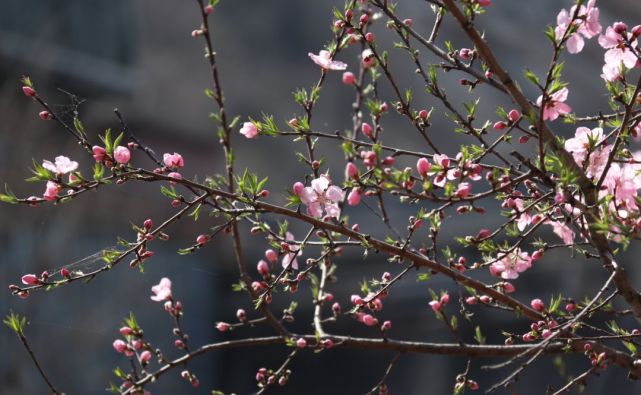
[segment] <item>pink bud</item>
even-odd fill
[[[381,112],[385,112],[388,111],[388,104],[385,102],[383,102],[379,107],[379,111]]]
[[[508,114],[508,119],[512,122],[516,122],[521,118],[521,114],[518,110],[514,109],[512,109]]]
[[[236,318],[237,316],[238,320],[242,322],[246,320],[246,313],[244,309],[238,309],[236,313]]]
[[[348,71],[349,72],[344,72],[342,76],[342,82],[347,85],[351,85],[354,84],[356,79],[354,74],[353,73]]]
[[[325,339],[321,341],[322,346],[326,349],[330,349],[334,346],[334,342],[330,339]]]
[[[422,177],[426,177],[427,173],[428,173],[431,167],[431,165],[427,159],[425,158],[419,158],[417,162],[416,167],[418,172]]]
[[[42,111],[37,115],[43,120],[49,120],[53,118],[53,115],[48,111]]]
[[[301,182],[296,182],[293,186],[293,190],[296,195],[300,196],[303,191],[305,187]]]
[[[150,219],[146,219],[143,224],[144,229],[148,231],[149,230],[153,227],[153,221]]]
[[[262,260],[260,260],[257,265],[257,269],[258,273],[265,277],[269,275],[269,265],[266,261]]]
[[[566,311],[571,313],[572,312],[576,309],[576,305],[575,304],[570,302],[565,305],[565,309]]]
[[[216,325],[217,330],[221,331],[219,332],[224,332],[228,331],[230,327],[228,323],[224,322],[218,322]]]
[[[121,164],[125,164],[129,162],[131,158],[131,154],[128,148],[127,148],[123,146],[119,146],[115,148],[114,153],[114,158],[116,162]]]
[[[258,137],[259,133],[257,126],[254,123],[250,122],[245,122],[240,130],[240,133],[244,135],[246,138],[250,139]]]
[[[139,350],[143,348],[143,343],[142,341],[137,339],[132,342],[133,347],[137,350]]]
[[[193,37],[197,37],[203,34],[204,33],[203,30],[199,29],[198,29],[191,31],[191,36]]]
[[[211,4],[204,7],[204,13],[207,15],[213,14],[214,8]]]
[[[409,27],[411,27],[413,24],[413,20],[408,18],[403,20],[403,24]]]
[[[345,178],[348,179],[358,179],[359,173],[359,171],[356,165],[352,162],[347,162],[345,169]]]
[[[392,322],[388,320],[386,322],[385,320],[381,327],[382,332],[383,331],[387,331],[390,330],[392,326]]]
[[[184,167],[184,160],[182,156],[178,153],[172,153],[174,154],[166,153],[163,156],[163,163],[169,168],[174,168],[178,169]]]
[[[209,236],[204,234],[202,234],[197,237],[196,241],[198,245],[203,245],[209,241]]]
[[[533,309],[537,311],[541,312],[545,310],[545,306],[544,302],[540,299],[536,298],[537,299],[533,299],[530,304]]]
[[[127,344],[122,340],[120,339],[118,339],[114,341],[112,345],[115,350],[119,353],[123,353],[127,348]]]
[[[370,138],[372,137],[372,130],[373,130],[371,125],[367,123],[363,123],[361,126],[361,130],[364,135]]]
[[[507,127],[507,123],[503,121],[499,121],[495,123],[493,127],[497,130],[499,131],[504,129]]]
[[[483,239],[488,237],[491,233],[489,229],[485,228],[484,228],[480,230],[476,237],[478,239]]]
[[[198,388],[200,384],[199,380],[195,377],[192,377],[191,381],[190,379],[190,383],[194,388]]]
[[[276,263],[278,259],[278,255],[273,249],[269,249],[265,251],[265,256],[268,261],[272,263]]]
[[[541,249],[540,249],[536,251],[532,254],[532,259],[533,261],[537,261],[541,259],[543,257],[544,251]]]
[[[333,313],[337,315],[340,314],[341,310],[341,305],[337,302],[336,302],[332,305],[332,309]]]
[[[553,333],[552,331],[548,329],[544,329],[541,333],[542,337],[545,339],[549,338]]]
[[[473,305],[477,304],[478,301],[476,297],[472,296],[465,298],[465,300],[466,304]]]
[[[637,25],[633,27],[631,31],[632,34],[634,38],[641,36],[641,25]]]
[[[526,144],[529,140],[529,136],[524,136],[526,135],[519,137],[518,142],[521,144]]]
[[[491,5],[491,0],[477,0],[477,2],[480,6],[485,7]]]
[[[373,326],[377,324],[378,322],[378,320],[376,318],[369,314],[366,314],[362,316],[361,321],[367,326]]]
[[[500,284],[502,285],[501,286],[506,293],[511,293],[515,292],[515,288],[514,285],[508,282],[504,282]]]
[[[368,15],[366,14],[361,15],[361,16],[359,21],[361,25],[366,25],[368,23],[369,19]]]
[[[370,43],[374,41],[375,40],[375,36],[374,33],[370,32],[367,32],[365,36],[366,41]]]
[[[443,307],[449,303],[449,294],[446,293],[442,295],[439,302],[440,302]]]
[[[182,176],[180,173],[176,172],[170,172],[167,176],[176,180],[182,180]],[[175,181],[171,181],[170,179],[170,183],[173,184],[175,184]]]
[[[485,73],[485,77],[488,79],[492,79],[493,77],[493,72],[489,70],[488,69]]]
[[[29,97],[33,97],[36,96],[36,90],[29,86],[23,86],[22,89],[23,93],[27,96]]]
[[[296,342],[296,346],[299,348],[303,348],[307,347],[307,341],[303,338],[298,338]]]
[[[419,111],[418,116],[423,120],[427,120],[429,116],[429,112],[425,109],[423,109]]]
[[[457,189],[456,194],[457,197],[463,199],[470,195],[471,188],[472,188],[470,183],[464,182],[460,183]]]
[[[350,192],[347,197],[347,201],[350,206],[355,206],[361,203],[361,191],[359,187],[354,187]]]
[[[434,312],[440,312],[442,308],[442,306],[440,302],[435,300],[431,301],[430,300],[429,304]]]
[[[96,145],[92,147],[93,156],[94,158],[97,162],[101,162],[105,160],[106,156],[106,150],[102,147]]]
[[[40,284],[40,280],[38,278],[35,274],[29,274],[22,276],[22,278],[21,279],[23,284],[28,285],[36,285]]]
[[[142,352],[139,357],[140,363],[144,365],[148,364],[152,357],[152,353],[148,350],[146,350]]]
[[[133,329],[127,326],[124,326],[120,328],[119,332],[124,336],[128,336],[133,334]]]
[[[487,295],[481,295],[479,298],[480,302],[484,304],[489,304],[491,302],[491,298]]]
[[[363,304],[364,303],[362,299],[359,295],[351,295],[351,302],[355,305],[359,306]]]
[[[459,57],[463,60],[468,60],[472,59],[473,51],[470,49],[466,48],[462,48],[459,52]]]
[[[326,293],[323,297],[323,301],[326,302],[331,302],[334,298],[333,294],[329,293]]]
[[[621,22],[615,22],[613,25],[613,29],[616,33],[621,34],[625,33],[626,32],[628,27],[627,26],[625,23]]]
[[[472,380],[467,380],[467,384],[470,389],[473,390],[477,390],[479,389],[479,385],[476,381]]]
[[[62,277],[67,279],[71,277],[70,271],[66,268],[64,267],[60,270],[60,274]]]

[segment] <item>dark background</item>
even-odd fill
[[[91,136],[118,125],[111,109],[118,106],[133,129],[159,153],[179,151],[185,158],[184,176],[206,176],[222,170],[222,155],[209,114],[216,108],[202,93],[211,83],[200,40],[189,37],[199,20],[195,2],[161,1],[4,0],[0,14],[0,176],[19,196],[41,195],[43,185],[24,183],[31,162],[63,154],[81,162],[81,169],[88,172],[93,161],[56,125],[38,120],[38,107],[20,93],[19,76],[29,73],[42,95],[61,112],[68,110],[69,99],[58,87],[86,99],[79,110]],[[47,293],[37,291],[25,301],[0,292],[0,314],[12,310],[30,318],[26,332],[45,369],[59,388],[70,394],[103,394],[116,365],[125,366],[125,360],[111,349],[122,318],[134,311],[150,341],[172,355],[171,323],[160,304],[149,301],[150,287],[165,275],[174,281],[174,293],[185,305],[185,327],[194,345],[235,337],[270,333],[262,329],[243,329],[228,337],[212,329],[217,320],[233,321],[236,308],[242,307],[255,316],[245,294],[232,294],[229,285],[237,280],[229,240],[220,238],[192,256],[179,256],[174,251],[188,245],[216,221],[205,216],[195,225],[186,220],[170,227],[171,241],[152,243],[155,254],[143,275],[122,265],[96,278],[90,285],[76,284]],[[299,111],[290,94],[298,87],[311,87],[320,71],[306,56],[330,40],[331,6],[332,2],[274,0],[270,1],[224,1],[211,16],[228,111],[243,117],[272,114],[281,125]],[[68,264],[116,243],[117,235],[132,239],[131,225],[149,217],[159,223],[174,211],[158,192],[158,185],[108,186],[62,206],[0,206],[0,285],[18,282],[21,275]],[[533,100],[538,94],[520,77],[525,66],[542,75],[552,54],[542,31],[546,24],[554,24],[559,8],[571,6],[569,1],[498,0],[479,21],[503,63]],[[291,393],[365,393],[379,380],[393,355],[375,351],[357,352],[339,349],[319,354],[304,351],[291,365],[294,372],[288,386],[270,392]],[[203,384],[196,391],[172,372],[150,388],[154,394],[209,393],[213,388],[241,394],[254,391],[254,374],[260,366],[278,368],[288,352],[284,347],[264,347],[207,354],[190,365]],[[410,276],[396,286],[381,316],[394,322],[391,337],[428,341],[451,341],[429,308],[427,287],[457,291],[452,283],[440,278],[419,284]],[[562,292],[579,299],[586,294],[594,294],[605,275],[598,266],[555,251],[515,283],[523,300]],[[295,160],[294,151],[304,149],[303,145],[264,137],[251,141],[234,135],[238,170],[248,167],[270,177],[271,201],[282,202],[287,189],[307,171]],[[449,394],[456,374],[464,369],[465,359],[423,355],[403,355],[389,379],[392,394]],[[569,102],[579,116],[608,108],[600,74],[603,52],[594,38],[580,55],[566,56],[565,79],[571,83]],[[24,349],[7,328],[0,330],[0,394],[40,394],[46,391]],[[375,29],[380,44],[392,51],[392,64],[402,85],[415,87],[416,105],[436,106],[432,137],[452,154],[464,140],[452,135],[452,126],[437,103],[424,94],[406,55],[393,52],[389,34],[379,22]],[[314,127],[322,132],[351,128],[352,91],[340,83],[340,73],[330,73],[314,117]],[[373,254],[365,261],[353,250],[337,261],[340,281],[328,288],[344,306],[363,279],[377,278],[385,270],[395,273],[402,269],[385,263],[386,257]],[[514,387],[521,394],[541,394],[544,383],[559,386],[563,381],[550,357],[542,357]],[[501,223],[496,202],[487,201],[488,216],[453,217],[446,223],[444,240],[453,245],[453,235],[475,234],[480,228]],[[469,94],[455,83],[461,74],[441,77],[450,82],[449,97],[456,104],[483,96],[479,119],[494,119],[495,105],[510,105],[485,86]],[[635,393],[641,386],[625,380],[625,372],[615,368],[590,381],[588,393]],[[599,3],[603,28],[622,17],[631,26],[641,22],[639,4],[632,0]],[[394,113],[385,119],[385,143],[418,150],[428,149]],[[501,342],[500,329],[525,332],[524,321],[514,326],[512,315],[496,313],[489,317],[481,308],[476,311],[490,342]],[[399,5],[399,16],[413,18],[417,29],[428,35],[433,16],[425,1],[406,1]],[[312,308],[305,286],[296,297],[301,303],[293,330],[308,331]],[[350,219],[380,237],[387,233],[362,207],[350,211]],[[243,238],[250,271],[267,246],[259,236]],[[342,163],[334,144],[320,144],[336,182],[342,179]],[[374,330],[347,321],[337,327],[327,326],[330,332],[376,337]],[[485,388],[510,371],[479,371],[482,361],[475,361],[472,375]],[[400,230],[418,207],[401,206],[389,200],[391,214]],[[447,18],[440,40],[451,39],[456,47],[470,46]],[[628,270],[639,284],[635,247],[624,254]],[[581,356],[566,359],[575,373],[588,367]],[[351,48],[339,57],[355,69],[357,49]],[[288,296],[277,296],[273,311],[288,305]],[[555,131],[570,136],[573,128],[556,122]],[[139,152],[134,154],[134,164],[151,166]],[[384,98],[394,100],[385,81],[380,82]],[[505,147],[505,153],[516,148],[527,154],[529,146]],[[306,229],[292,225],[299,238]],[[435,61],[424,49],[424,61]],[[464,334],[472,331],[462,323]]]

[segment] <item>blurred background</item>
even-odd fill
[[[185,158],[184,176],[201,178],[222,171],[222,151],[217,144],[216,127],[207,116],[216,108],[202,91],[212,85],[200,40],[189,37],[200,22],[195,2],[159,1],[3,0],[0,21],[0,181],[8,183],[18,196],[41,195],[43,185],[25,183],[32,162],[64,155],[80,162],[82,171],[89,173],[93,161],[54,122],[42,122],[36,115],[41,110],[20,92],[20,76],[30,74],[40,94],[61,113],[73,111],[71,93],[83,101],[78,110],[93,141],[107,128],[119,129],[113,110],[117,106],[133,130],[158,153],[179,151]],[[215,321],[232,321],[239,306],[256,316],[245,294],[232,293],[230,285],[238,280],[229,240],[218,238],[193,255],[179,256],[175,251],[190,244],[217,221],[204,215],[197,224],[186,219],[169,228],[170,241],[151,244],[156,254],[145,266],[144,275],[122,264],[88,284],[74,284],[49,292],[35,292],[25,301],[0,292],[0,314],[12,311],[29,317],[26,333],[45,370],[59,388],[69,394],[103,394],[117,365],[126,369],[126,360],[111,348],[124,316],[134,311],[149,341],[174,357],[171,321],[160,305],[149,300],[150,288],[164,275],[174,280],[174,295],[185,304],[185,327],[193,346],[230,338],[270,334],[266,328],[244,329],[223,336],[214,329]],[[211,17],[228,112],[244,119],[272,113],[281,126],[300,111],[290,94],[298,87],[312,87],[320,72],[307,56],[331,40],[332,4],[343,7],[339,1],[272,1],[223,1]],[[150,218],[159,223],[175,211],[154,185],[112,185],[63,205],[19,206],[0,205],[0,285],[17,284],[21,275],[64,266],[116,243],[118,236],[134,239],[130,224]],[[550,46],[542,32],[571,1],[496,0],[489,13],[478,20],[502,62],[533,100],[539,95],[521,76],[526,66],[541,76],[551,59]],[[293,375],[286,387],[270,389],[269,393],[304,394],[355,394],[368,392],[380,379],[394,353],[338,349],[318,354],[303,351],[292,364]],[[241,394],[255,392],[254,374],[259,367],[278,368],[288,353],[286,347],[263,347],[210,353],[189,364],[202,383],[196,391],[174,371],[149,388],[154,394],[209,393],[214,389]],[[458,295],[456,285],[439,277],[420,283],[411,274],[395,287],[380,318],[393,320],[392,338],[426,341],[452,341],[428,306],[428,287]],[[555,250],[515,283],[523,301],[537,295],[545,299],[560,292],[578,299],[594,293],[605,278],[600,266]],[[295,151],[305,151],[303,144],[263,137],[250,141],[234,134],[237,169],[251,168],[270,178],[271,201],[281,203],[292,183],[303,178],[307,169],[296,161]],[[403,355],[387,380],[394,394],[445,394],[450,392],[457,374],[465,369],[466,359],[423,355]],[[593,38],[579,56],[562,55],[566,63],[564,79],[571,83],[569,102],[579,116],[609,109],[600,75],[604,53]],[[392,52],[392,64],[402,87],[414,87],[416,107],[435,107],[431,137],[450,154],[456,153],[460,144],[472,142],[452,134],[453,124],[443,116],[443,108],[425,93],[406,54],[394,51],[392,34],[380,23],[373,25],[380,45]],[[43,394],[46,388],[14,333],[0,328],[0,394]],[[327,288],[345,306],[363,279],[379,278],[384,271],[398,273],[403,266],[386,264],[386,256],[371,254],[364,260],[357,251],[348,251],[337,261],[339,282]],[[340,72],[330,73],[314,116],[313,127],[320,132],[351,129],[352,90],[340,83]],[[497,203],[487,200],[488,215],[452,216],[446,223],[441,240],[472,261],[480,257],[458,249],[452,237],[477,233],[480,228],[501,224]],[[456,83],[462,74],[442,75],[450,100],[458,106],[482,96],[478,119],[496,120],[494,107],[511,105],[487,87],[480,86],[470,94]],[[514,384],[516,394],[540,394],[547,383],[558,388],[565,380],[554,357],[543,357]],[[384,142],[404,148],[428,151],[423,142],[401,118],[392,112],[384,119]],[[527,325],[511,315],[475,309],[489,342],[501,342],[500,329],[524,334]],[[586,393],[639,393],[641,385],[626,380],[624,371],[614,368],[591,380]],[[635,0],[599,1],[603,28],[621,18],[631,26],[641,22],[641,10]],[[428,36],[434,16],[427,2],[416,0],[399,3],[398,16],[413,18],[415,28]],[[295,297],[301,302],[292,331],[310,331],[312,308],[309,292],[304,286]],[[365,208],[349,209],[350,220],[380,238],[389,233]],[[336,183],[341,181],[344,163],[337,145],[322,142],[319,148]],[[245,235],[243,241],[251,274],[267,245],[262,237]],[[494,360],[473,360],[472,376],[485,389],[512,370],[482,371],[478,367]],[[387,203],[394,226],[402,230],[418,206],[402,206],[390,199]],[[326,329],[332,333],[376,337],[377,331],[348,320]],[[447,18],[438,43],[451,39],[455,48],[471,46]],[[624,263],[640,288],[637,246],[624,253]],[[338,57],[356,72],[358,48],[349,48]],[[587,369],[585,357],[567,358],[569,375]],[[289,305],[290,295],[276,295],[272,310],[278,312]],[[555,131],[567,137],[573,134],[573,127],[556,122]],[[394,100],[386,80],[378,84],[385,99]],[[133,153],[135,165],[154,166],[140,153]],[[462,321],[461,330],[470,340],[473,326]],[[505,153],[518,149],[527,154],[530,146],[505,147]],[[291,224],[292,231],[300,237],[306,228]],[[436,61],[422,49],[424,62]],[[547,226],[541,237],[553,238]],[[399,159],[398,167],[413,164]]]

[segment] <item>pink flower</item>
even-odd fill
[[[604,56],[606,64],[616,65],[617,67],[622,63],[628,68],[634,68],[637,62],[637,58],[635,55],[625,43],[625,40],[622,34],[617,32],[614,27],[617,23],[607,28],[605,35],[600,35],[598,40],[600,45],[605,49],[608,49]],[[631,45],[636,48],[637,40],[628,35],[627,38],[631,41]]]
[[[93,156],[94,158],[97,162],[101,162],[105,160],[106,156],[106,150],[102,147],[96,145],[92,147]]]
[[[541,312],[545,310],[545,306],[544,302],[540,299],[536,298],[538,299],[533,299],[530,304],[533,309],[537,311]]]
[[[165,277],[160,280],[159,284],[155,285],[151,289],[154,294],[151,298],[151,300],[159,302],[165,301],[171,299],[172,295],[171,288],[171,280]]]
[[[572,154],[577,164],[583,167],[589,153],[589,161],[586,169],[588,177],[600,176],[600,175],[606,164],[612,148],[603,144],[605,140],[605,136],[602,128],[596,128],[591,130],[585,127],[580,127],[576,129],[574,138],[566,140],[564,148]]]
[[[63,156],[57,156],[55,159],[55,164],[47,160],[44,160],[42,166],[46,169],[58,175],[65,174],[74,171],[78,168],[78,162],[72,161],[67,157]]]
[[[57,199],[57,196],[61,189],[61,186],[55,182],[51,181],[48,181],[46,185],[46,189],[43,195],[43,198],[48,201],[53,201]]]
[[[361,53],[362,64],[364,68],[369,68],[373,67],[376,63],[376,58],[373,51],[370,49],[366,49]]]
[[[182,180],[182,175],[178,172],[170,172],[167,176],[176,180]],[[170,183],[175,184],[175,182],[174,181],[170,181]]]
[[[344,70],[347,68],[347,64],[343,62],[337,61],[332,60],[330,52],[326,50],[321,50],[318,55],[312,53],[308,53],[308,55],[312,60],[312,61],[325,70]]]
[[[365,314],[361,316],[359,320],[365,324],[367,326],[373,326],[377,324],[378,322],[378,320],[376,318],[369,314]]]
[[[290,267],[296,270],[298,269],[297,257],[301,254],[297,254],[300,248],[297,244],[293,243],[286,244],[288,248],[288,252],[284,255],[281,263],[283,268],[287,268]],[[294,241],[295,239],[293,234],[289,232],[286,232],[286,240],[290,242]]]
[[[301,200],[307,207],[307,214],[314,217],[318,218],[322,216],[323,210],[331,217],[338,219],[340,216],[340,210],[338,203],[342,201],[344,197],[344,193],[338,186],[331,185],[331,181],[326,175],[322,175],[318,178],[311,181],[311,187],[306,187],[300,192],[299,196]]]
[[[265,256],[268,261],[273,264],[273,263],[277,262],[278,258],[278,254],[272,249],[269,249],[265,251]]]
[[[303,348],[307,347],[307,341],[303,338],[298,338],[296,342],[296,346],[299,348]]]
[[[416,167],[418,172],[422,177],[426,177],[426,176],[429,171],[431,167],[431,165],[427,159],[425,158],[419,158],[417,161]]]
[[[112,344],[113,348],[119,353],[123,353],[127,348],[127,344],[122,340],[120,339],[116,339]]]
[[[36,96],[36,90],[29,86],[23,86],[22,89],[23,93],[27,96],[29,97],[33,97]]]
[[[184,167],[184,162],[183,158],[180,154],[176,153],[171,154],[166,152],[163,156],[163,161],[165,165],[169,168],[180,168]]]
[[[519,274],[530,268],[532,263],[532,259],[527,252],[523,252],[518,248],[508,254],[504,254],[500,259],[490,265],[490,271],[492,274],[499,275],[504,279],[515,279],[519,277]]]
[[[128,148],[123,146],[119,146],[115,148],[114,153],[114,158],[117,163],[122,164],[126,164],[130,161],[131,157],[131,154]]]
[[[128,326],[124,326],[120,328],[119,332],[124,336],[128,336],[133,334],[133,329]]]
[[[470,193],[472,188],[470,183],[464,182],[463,182],[459,184],[459,185],[456,192],[456,196],[461,199],[465,199]]]
[[[216,325],[217,330],[218,330],[221,332],[226,332],[228,329],[229,331],[230,326],[228,323],[224,322],[218,322]]]
[[[148,364],[152,357],[152,353],[148,350],[146,350],[142,352],[139,357],[139,360],[142,365],[144,365]]]
[[[572,7],[569,12],[563,8],[557,17],[557,25],[555,32],[556,39],[559,40],[564,36],[567,30],[571,25],[578,26],[577,30],[568,37],[567,42],[568,53],[575,54],[581,51],[584,46],[584,37],[589,39],[595,36],[601,32],[602,28],[599,22],[599,9],[594,6],[596,0],[590,0],[586,6],[581,6],[575,20],[570,19],[575,15],[576,10],[576,6]]]
[[[433,300],[428,303],[434,312],[440,312],[442,308],[442,303],[436,300]]]
[[[351,72],[344,72],[342,76],[342,82],[347,85],[352,85],[354,84],[356,79],[354,74]]]
[[[23,284],[28,285],[37,285],[41,282],[40,281],[36,275],[32,274],[29,274],[22,276],[21,280]]]
[[[259,133],[257,127],[254,123],[250,122],[245,122],[239,132],[247,138],[250,139],[257,137]]]
[[[356,187],[354,187],[350,192],[347,197],[347,201],[350,206],[354,206],[358,205],[361,201],[361,192],[360,188]]]
[[[564,102],[567,100],[568,93],[568,89],[564,87],[552,94],[549,99],[546,103],[543,112],[543,119],[552,121],[557,119],[561,115],[569,114],[572,110],[572,108]],[[543,96],[539,96],[537,100],[537,105],[540,107],[542,104]]]

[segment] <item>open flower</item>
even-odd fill
[[[72,161],[66,156],[57,156],[55,159],[55,164],[47,160],[43,160],[42,166],[46,169],[54,173],[59,175],[68,173],[74,171],[78,168],[78,162]]]
[[[512,252],[501,257],[498,261],[491,264],[490,269],[491,273],[498,275],[504,279],[515,279],[519,277],[519,274],[530,268],[532,264],[532,259],[527,252],[523,252],[518,248]]]
[[[602,28],[599,22],[599,9],[595,7],[595,0],[590,0],[586,6],[581,6],[577,14],[576,11],[576,5],[571,8],[569,12],[563,8],[557,17],[557,25],[555,32],[556,39],[559,40],[563,37],[570,26],[577,26],[577,30],[568,37],[567,42],[568,53],[575,54],[581,51],[584,46],[584,37],[589,39],[600,33]],[[573,20],[571,19],[576,14],[577,18]]]
[[[282,261],[282,267],[285,268],[289,267],[291,263],[291,268],[297,270],[298,268],[297,256],[301,255],[297,252],[301,249],[297,244],[289,243],[288,248],[289,252],[284,255]],[[295,240],[294,236],[291,232],[286,232],[286,241],[291,242]]]
[[[330,52],[326,50],[321,50],[318,55],[312,53],[308,53],[308,56],[319,66],[325,70],[344,70],[347,68],[347,64],[343,62],[339,61],[332,60]]]
[[[567,100],[568,93],[569,93],[568,89],[565,87],[550,95],[549,100],[545,104],[543,111],[543,120],[555,120],[561,115],[569,114],[572,110],[572,108],[564,102]],[[540,107],[542,104],[543,96],[539,96],[537,100],[537,105]]]
[[[184,160],[182,156],[180,154],[176,153],[171,154],[166,152],[163,156],[163,161],[165,165],[166,166],[170,168],[180,168],[184,167]]]
[[[318,218],[322,216],[323,210],[331,217],[338,219],[340,215],[340,210],[338,203],[342,201],[344,197],[344,192],[337,186],[331,185],[331,181],[327,175],[322,175],[318,178],[311,181],[311,187],[306,187],[300,191],[299,196],[301,200],[307,207],[307,211],[308,215]]]
[[[171,280],[165,277],[160,280],[159,284],[155,285],[151,289],[154,294],[151,296],[151,300],[161,302],[171,299],[172,295],[171,288]]]

